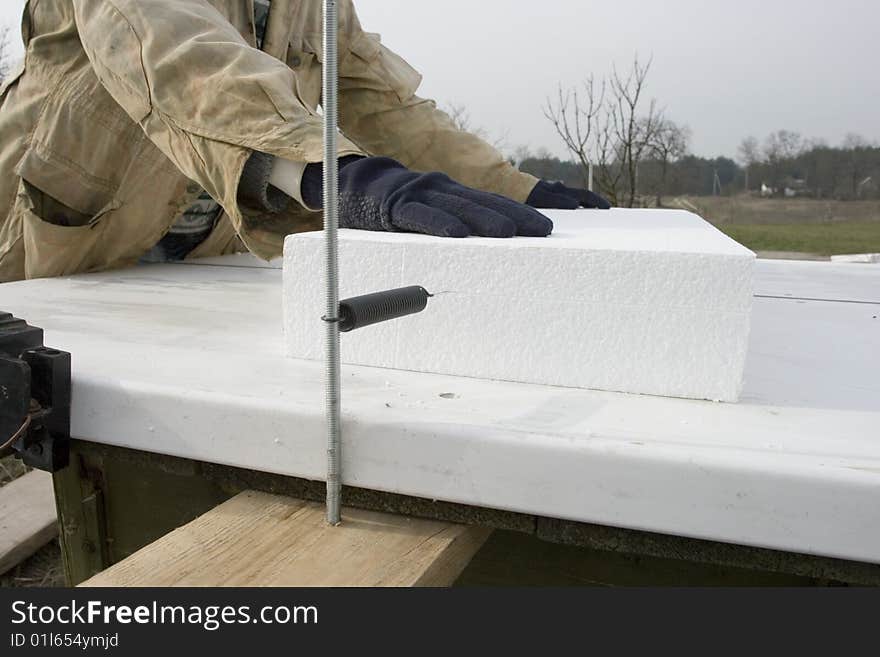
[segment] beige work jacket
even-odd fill
[[[262,52],[255,47],[253,0],[29,0],[23,12],[22,33],[27,52],[21,69],[5,80],[0,96],[0,281],[63,275],[130,265],[155,244],[203,188],[224,207],[226,216],[191,256],[216,255],[246,248],[264,258],[279,256],[285,234],[320,228],[322,217],[295,203],[279,215],[244,206],[236,196],[243,167],[252,152],[259,151],[301,163],[322,160],[322,121],[316,113],[321,91],[322,25],[321,0],[273,0]],[[360,25],[351,0],[340,0],[340,124],[345,137],[340,140],[340,154],[362,153],[389,156],[416,170],[445,172],[462,183],[524,201],[537,180],[516,170],[491,146],[458,128],[432,102],[416,96],[420,75]]]

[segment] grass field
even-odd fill
[[[719,226],[726,234],[754,251],[775,251],[808,253],[825,256],[859,253],[880,253],[880,222],[838,222],[831,224],[793,224],[741,225],[731,224]]]
[[[843,254],[880,252],[880,201],[841,202],[804,199],[764,199],[741,196],[737,197],[691,197],[675,199],[672,205],[696,212],[733,238],[754,251],[798,252],[826,256]]]

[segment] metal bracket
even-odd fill
[[[8,313],[0,313],[0,456],[12,450],[26,465],[53,473],[65,468],[69,461],[71,386],[71,357],[69,353],[45,347],[43,343],[43,331]]]

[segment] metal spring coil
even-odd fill
[[[374,324],[421,312],[426,308],[430,295],[422,286],[412,286],[403,288],[370,294],[341,301],[339,307],[339,331],[348,332]]]

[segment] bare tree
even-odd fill
[[[653,99],[648,104],[647,109],[643,109],[645,88],[652,61],[643,66],[636,56],[631,68],[624,76],[614,67],[610,76],[597,83],[594,77],[588,78],[581,87],[566,91],[560,86],[556,99],[548,99],[545,108],[545,116],[553,124],[566,147],[575,157],[582,167],[587,187],[592,187],[594,165],[599,188],[614,205],[625,204],[632,208],[638,196],[639,165],[651,151],[656,132],[663,121],[663,114]]]
[[[848,133],[843,140],[841,147],[845,150],[853,150],[871,147],[871,143],[864,137],[856,133]]]
[[[767,137],[764,142],[763,153],[772,176],[772,187],[778,188],[784,183],[783,174],[787,162],[797,157],[805,151],[806,141],[799,133],[787,130],[778,130]]]
[[[753,136],[745,137],[738,148],[738,158],[742,164],[753,164],[758,163],[761,159],[761,151],[758,139]]]
[[[649,145],[651,157],[659,163],[660,169],[660,174],[656,192],[656,204],[658,208],[662,206],[662,196],[667,187],[668,177],[670,165],[687,154],[691,135],[690,129],[686,126],[681,126],[668,119],[664,119],[659,122],[653,138]]]
[[[750,182],[749,180],[752,167],[761,161],[761,151],[758,139],[753,136],[749,136],[742,141],[738,148],[738,158],[744,169],[745,177],[745,191],[748,192],[750,188]]]
[[[468,132],[478,137],[491,145],[498,150],[502,151],[506,148],[509,137],[509,130],[501,133],[494,137],[490,135],[489,131],[482,127],[473,127],[470,114],[464,105],[452,103],[443,109],[449,116],[456,128],[465,132]]]
[[[779,130],[767,136],[764,146],[764,154],[767,160],[772,163],[788,159],[793,159],[802,153],[808,144],[799,133],[787,130]]]
[[[2,84],[9,72],[9,27],[4,27],[0,29],[0,84]]]
[[[842,147],[848,154],[847,158],[848,160],[849,175],[852,198],[858,198],[861,185],[865,182],[867,164],[864,156],[865,152],[870,146],[869,141],[862,136],[855,133],[848,133],[845,137],[842,143]]]
[[[469,112],[464,105],[454,104],[454,103],[447,106],[444,110],[458,129],[463,131],[470,132],[471,130],[471,120]]]
[[[544,111],[546,117],[553,125],[566,147],[577,159],[582,169],[585,188],[593,190],[593,168],[596,160],[600,160],[599,154],[598,119],[603,110],[606,85],[604,79],[598,92],[594,77],[590,76],[583,84],[583,89],[575,88],[565,91],[560,84],[555,103],[548,98]],[[611,196],[617,197],[608,190],[603,190]]]
[[[511,159],[515,167],[519,168],[524,161],[534,156],[528,145],[518,145],[513,151]]]
[[[640,114],[640,107],[652,61],[643,66],[636,57],[630,70],[624,79],[614,67],[611,79],[611,86],[613,102],[611,114],[614,132],[622,153],[622,162],[627,174],[628,192],[627,206],[633,208],[638,192],[638,183],[639,165],[648,151],[658,128],[663,120],[662,111],[658,109],[656,100],[652,99],[645,113]]]

